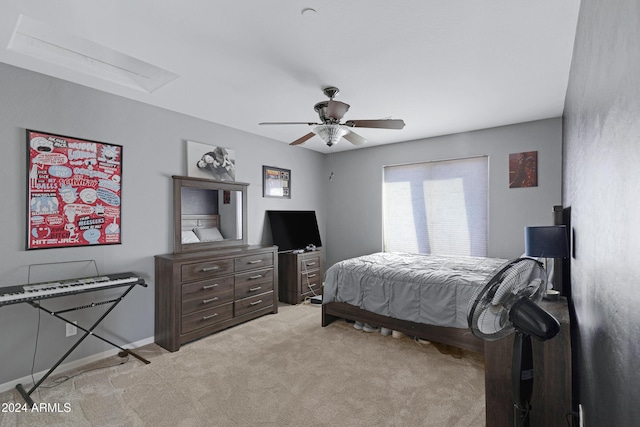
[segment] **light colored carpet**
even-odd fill
[[[338,321],[325,328],[320,327],[321,310],[318,306],[304,305],[295,306],[281,305],[277,315],[268,315],[183,346],[178,352],[170,353],[152,343],[136,350],[138,354],[152,362],[146,366],[133,357],[123,359],[115,356],[64,374],[74,377],[53,388],[40,388],[31,396],[36,403],[58,404],[61,411],[67,403],[70,412],[46,413],[0,413],[0,426],[361,426],[485,426],[484,371],[482,356],[470,353],[445,354],[429,344],[420,344],[407,337],[400,339],[359,331],[344,321]],[[0,402],[24,403],[16,390],[0,393]],[[57,375],[45,382],[44,386],[50,385]]]

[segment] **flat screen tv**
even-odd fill
[[[309,245],[313,245],[316,247],[322,247],[315,211],[267,211],[272,233],[273,244],[278,246],[279,252],[285,252],[295,250],[304,249]]]

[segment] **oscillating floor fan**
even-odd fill
[[[478,288],[470,302],[468,309],[468,324],[474,335],[488,341],[499,340],[515,331],[512,365],[512,390],[514,405],[514,425],[525,427],[529,426],[530,399],[533,387],[533,362],[531,342],[532,336],[538,340],[543,341],[553,338],[559,331],[559,324],[557,320],[538,305],[546,289],[547,275],[541,263],[531,258],[517,258],[504,264]]]

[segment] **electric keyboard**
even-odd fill
[[[62,296],[100,290],[115,287],[130,285],[141,285],[147,287],[143,279],[131,273],[119,273],[107,275],[58,281],[46,282],[24,285],[19,285],[4,287],[0,287],[0,306]]]
[[[143,279],[130,272],[83,278],[4,287],[0,287],[0,307],[8,304],[26,303],[32,307],[45,312],[67,323],[76,326],[84,332],[71,347],[30,390],[26,390],[22,384],[17,384],[16,388],[30,408],[34,405],[31,395],[78,346],[89,336],[97,338],[117,348],[122,352],[132,355],[146,364],[151,363],[130,350],[126,349],[95,333],[95,330],[104,319],[124,298],[136,285],[147,286]],[[117,297],[110,296],[108,301],[97,302],[60,310],[52,311],[40,304],[33,303],[34,301],[112,288],[129,286]],[[88,328],[78,325],[71,320],[61,315],[73,311],[103,306],[110,304],[98,319]]]

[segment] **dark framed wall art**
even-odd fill
[[[514,153],[509,155],[509,187],[513,188],[534,187],[538,186],[538,151],[530,151],[528,152]]]
[[[291,170],[268,166],[263,166],[263,197],[287,198],[291,198]]]
[[[122,146],[31,130],[26,130],[28,183],[27,188],[27,249],[39,249],[98,245],[121,244],[121,236]]]

